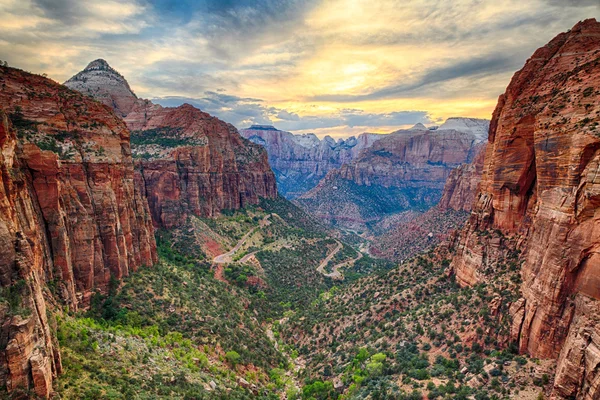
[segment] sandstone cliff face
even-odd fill
[[[400,130],[384,137],[365,150],[353,161],[336,170],[332,170],[316,187],[299,198],[298,202],[313,213],[328,220],[353,229],[364,229],[366,224],[378,221],[382,216],[410,209],[425,210],[436,204],[440,199],[446,181],[453,169],[474,159],[481,141],[481,136],[470,131],[461,132],[450,129],[427,130],[416,128],[408,130]]]
[[[378,134],[364,133],[355,138],[354,136],[336,141],[328,136],[321,140],[314,134],[297,135],[287,132],[278,130],[271,126],[254,125],[247,129],[240,130],[240,134],[254,143],[264,146],[267,151],[270,163],[276,175],[279,191],[286,197],[292,199],[297,197],[311,189],[331,170],[339,167],[357,157],[360,152],[384,136]]]
[[[273,198],[277,196],[275,176],[271,170],[264,149],[241,137],[234,127],[187,104],[174,108],[157,105],[147,100],[137,99],[122,76],[109,67],[104,67],[103,74],[109,74],[110,78],[104,77],[102,82],[95,81],[96,69],[91,68],[94,63],[65,83],[85,94],[89,94],[104,102],[106,98],[119,99],[112,104],[116,112],[121,111],[125,122],[131,131],[131,146],[136,166],[136,187],[147,196],[154,225],[170,229],[182,225],[190,214],[201,216],[212,216],[225,209],[238,209],[250,204],[258,204],[260,197]],[[95,85],[100,85],[98,90],[94,90]]]
[[[505,93],[500,98],[492,119],[480,189],[471,218],[461,233],[452,265],[460,284],[473,284],[484,278],[484,265],[493,265],[499,250],[491,243],[477,240],[478,232],[499,229],[504,235],[515,237],[522,252],[522,299],[511,306],[513,318],[513,339],[518,340],[520,350],[536,357],[559,359],[552,398],[596,399],[600,397],[600,340],[598,326],[600,287],[600,127],[600,24],[594,20],[587,20],[576,25],[571,31],[561,34],[536,52],[513,78]]]
[[[212,216],[225,209],[236,209],[259,203],[261,197],[273,198],[277,196],[276,178],[270,168],[265,150],[241,137],[234,127],[189,105],[185,104],[176,108],[156,108],[153,113],[143,113],[145,120],[141,121],[141,113],[135,110],[127,116],[126,122],[132,127],[137,143],[133,141],[134,154],[137,158],[136,164],[141,175],[153,218],[161,227],[170,228],[183,224],[187,215]],[[155,142],[153,136],[157,130],[164,132],[166,126],[173,134],[174,145],[159,139]]]
[[[46,397],[51,389],[53,375],[60,371],[60,355],[52,340],[50,324],[47,319],[45,298],[53,296],[47,289],[51,281],[55,296],[74,309],[87,306],[93,291],[106,291],[111,275],[119,279],[142,265],[151,265],[157,260],[152,224],[146,201],[134,186],[134,173],[127,128],[107,107],[42,77],[5,67],[0,69],[0,151],[1,184],[0,189],[0,284],[3,296],[8,302],[1,305],[0,320],[2,324],[0,366],[0,381],[5,382],[9,391],[32,386],[38,395]]]
[[[478,193],[483,167],[485,152],[485,143],[477,146],[475,159],[470,164],[463,164],[451,171],[446,181],[438,207],[442,210],[470,211],[474,202],[476,194]]]

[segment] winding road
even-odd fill
[[[358,252],[358,256],[356,258],[337,264],[332,268],[332,272],[324,275],[334,279],[343,280],[344,278],[339,269],[353,265],[356,261],[360,260],[363,256],[362,252]]]
[[[333,266],[331,273],[326,273],[325,268],[331,259],[343,248],[343,244],[337,240],[338,245],[320,264],[317,269],[317,271],[327,277],[338,280],[343,280],[344,278],[342,274],[339,270],[342,268],[352,265],[363,257],[363,254],[359,251],[357,251],[358,255],[356,258],[346,261],[337,264]]]
[[[336,240],[337,244],[337,247],[321,262],[317,268],[317,271],[322,274],[326,276],[328,276],[325,272],[324,268],[326,267],[329,262],[343,247],[342,243]]]
[[[258,227],[253,228],[242,237],[232,249],[225,253],[218,255],[213,258],[213,263],[218,264],[225,264],[232,263],[234,254],[241,248],[249,237],[259,229],[269,224],[268,220],[272,214],[268,214],[261,220]],[[247,260],[251,254],[248,254],[242,258],[243,262]]]
[[[327,277],[338,280],[343,280],[344,278],[340,270],[342,268],[353,265],[356,261],[360,260],[363,256],[362,252],[357,251],[358,255],[356,258],[339,263],[333,266],[331,273],[326,273],[325,269],[327,265],[343,247],[342,243],[336,240],[337,246],[325,259],[323,259],[317,268],[318,272]],[[212,259],[214,264],[225,264],[234,263],[233,258],[236,252],[243,246],[250,236],[256,232],[259,229],[269,224],[268,219],[275,214],[267,214],[260,222],[258,226],[251,229],[238,241],[234,247],[227,252],[216,256]],[[246,263],[256,252],[245,254],[238,262],[241,263]]]

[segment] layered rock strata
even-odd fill
[[[484,264],[494,264],[494,256],[497,252],[492,243],[479,240],[480,232],[495,231],[505,236],[516,238],[518,250],[522,251],[522,299],[512,305],[513,325],[512,334],[520,350],[535,357],[559,359],[551,398],[595,399],[600,397],[600,335],[598,330],[600,290],[600,24],[592,19],[578,23],[571,31],[559,35],[537,51],[513,77],[505,93],[500,97],[492,119],[481,184],[470,219],[457,241],[457,251],[452,264],[458,282],[464,285],[479,283],[485,275]]]
[[[0,201],[0,283],[3,300],[0,313],[1,333],[0,378],[10,392],[31,387],[40,396],[49,396],[53,376],[61,370],[60,355],[52,336],[52,324],[46,311],[47,299],[59,299],[74,310],[88,305],[91,295],[97,290],[105,293],[111,279],[125,276],[143,265],[151,265],[157,260],[154,232],[146,200],[134,185],[134,171],[129,142],[129,132],[124,123],[107,107],[48,79],[3,66],[0,70],[0,166],[1,170]]]
[[[263,148],[241,137],[234,127],[188,104],[177,107],[163,107],[150,101],[137,98],[123,77],[103,60],[96,60],[64,84],[107,104],[112,102],[115,112],[120,113],[131,132],[131,147],[135,161],[138,187],[147,197],[155,226],[169,229],[181,226],[189,215],[212,216],[226,209],[237,209],[257,203],[261,197],[272,198],[278,196],[275,177],[269,165],[267,155]],[[97,65],[102,65],[102,79],[99,81]]]
[[[446,181],[453,170],[460,165],[472,162],[480,147],[482,136],[468,130],[463,132],[441,127],[436,130],[421,129],[401,130],[385,136],[363,151],[356,159],[329,173],[316,187],[296,200],[304,208],[326,220],[348,228],[361,230],[386,215],[411,209],[424,211],[433,206],[440,200]],[[467,188],[462,189],[466,194]]]
[[[328,136],[321,140],[315,134],[294,134],[276,129],[272,126],[254,125],[247,129],[240,130],[240,134],[254,143],[264,146],[268,154],[270,164],[275,173],[280,192],[289,199],[293,199],[313,188],[330,170],[338,168],[357,157],[362,150],[369,147],[385,135],[369,133],[362,133],[357,137],[335,140]]]

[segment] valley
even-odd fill
[[[124,75],[99,58],[64,83],[0,64],[0,399],[120,399],[463,400],[591,400],[600,399],[600,45],[600,22],[587,18],[537,49],[515,74],[498,101],[490,120],[460,116],[401,125],[385,134],[367,132],[337,140],[331,136],[289,132],[254,122],[242,130],[188,102],[172,107],[161,104],[171,97],[148,100],[137,96]],[[211,92],[229,113],[234,102],[256,107],[257,99]],[[300,115],[271,108],[281,125],[300,121]],[[136,90],[147,90],[136,75]],[[353,112],[349,105],[339,115]]]

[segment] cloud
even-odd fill
[[[258,99],[240,97],[213,92],[206,92],[205,97],[196,98],[169,97],[152,99],[152,101],[164,106],[173,107],[186,103],[193,105],[234,125],[240,129],[246,128],[254,124],[275,124],[279,129],[293,131],[319,130],[343,126],[351,128],[395,127],[415,124],[419,122],[424,123],[429,123],[433,122],[426,111],[400,111],[385,113],[371,113],[358,109],[338,109],[326,114],[316,115],[305,115],[301,116],[287,110],[268,106]]]
[[[442,67],[431,68],[412,82],[407,82],[377,90],[370,93],[357,95],[348,95],[324,94],[310,97],[306,100],[312,101],[345,102],[352,102],[405,96],[407,97],[419,95],[418,91],[425,87],[434,86],[444,82],[464,77],[470,77],[485,76],[508,71],[513,71],[520,61],[512,57],[501,54],[497,55],[490,55],[486,57],[479,57],[467,60],[460,60],[452,64],[446,65]]]
[[[503,92],[511,76],[533,52],[561,31],[566,31],[581,19],[600,16],[600,3],[596,0],[507,0],[499,2],[494,0],[304,0],[0,0],[0,57],[14,66],[49,76],[63,83],[97,57],[106,59],[127,78],[132,88],[140,97],[159,98],[161,103],[174,105],[188,101],[240,127],[255,123],[273,123],[282,129],[356,133],[357,129],[370,130],[463,115],[489,118],[499,94]]]

